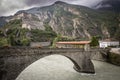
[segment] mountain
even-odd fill
[[[8,21],[9,23],[9,20],[13,17],[11,16],[6,16],[8,17],[4,16],[1,16],[0,19],[0,27],[4,26],[4,23],[5,25]]]
[[[102,1],[95,6],[93,7],[99,10],[104,10],[105,12],[105,10],[117,12],[120,12],[120,0],[104,0]]]
[[[13,16],[9,18],[3,18],[4,24],[1,20],[1,17],[0,20],[0,24],[4,25],[6,20],[6,23],[11,21],[20,19],[21,21],[21,28],[26,28],[31,31],[34,30],[38,29],[42,31],[46,31],[46,26],[50,28],[51,28],[52,33],[55,32],[56,34],[60,34],[65,37],[65,36],[70,37],[74,39],[85,40],[91,39],[92,36],[99,36],[99,37],[104,39],[108,38],[112,38],[115,39],[115,36],[119,34],[120,26],[119,27],[120,17],[118,14],[118,13],[103,11],[94,10],[83,6],[73,5],[69,4],[59,1],[57,3],[56,1],[53,5],[42,7],[37,7],[26,10],[23,10],[19,11]],[[13,26],[10,25],[6,27],[9,28],[7,27],[11,26],[10,29]],[[35,35],[38,36],[40,35]],[[118,37],[117,38],[118,40]]]

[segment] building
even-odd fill
[[[84,48],[87,52],[90,48],[90,41],[67,41],[63,42],[57,42],[56,45],[57,48]]]
[[[99,41],[99,46],[100,48],[113,47],[118,47],[119,45],[119,41]]]

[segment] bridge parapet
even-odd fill
[[[26,48],[22,47],[16,48],[10,47],[12,48],[0,48],[0,56],[9,56],[22,55],[34,54],[35,53],[36,54],[37,53],[41,54],[39,53],[49,53],[47,52],[59,53],[64,52],[62,53],[67,52],[78,52],[85,51],[83,49],[79,49],[67,48],[35,48],[27,47],[29,48],[25,47]]]

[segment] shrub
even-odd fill
[[[99,44],[97,37],[93,36],[95,37],[92,37],[91,41],[90,46],[98,46]]]
[[[8,45],[8,40],[5,38],[0,38],[0,46],[8,46],[9,44]]]

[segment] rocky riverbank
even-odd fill
[[[120,48],[114,48],[110,50],[108,54],[108,62],[109,62],[116,65],[120,66]]]

